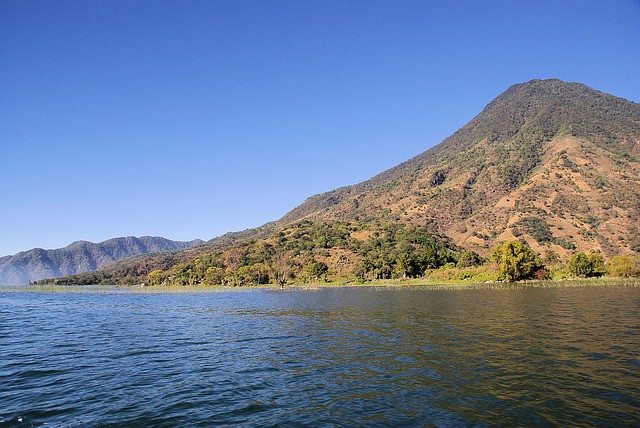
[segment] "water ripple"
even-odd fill
[[[598,426],[636,426],[640,424],[640,294],[637,288],[553,289],[507,290],[335,289],[310,292],[269,292],[161,295],[0,293],[0,426],[197,426],[230,425],[253,426],[523,426],[583,425]]]

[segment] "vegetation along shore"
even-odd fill
[[[179,263],[166,269],[151,269],[143,259],[137,265],[122,265],[119,270],[94,272],[35,282],[39,285],[96,285],[201,286],[237,287],[242,286],[324,284],[384,284],[388,282],[400,284],[432,284],[508,282],[529,280],[550,281],[562,281],[572,278],[609,277],[640,278],[640,256],[633,254],[617,255],[606,261],[601,252],[576,252],[565,262],[551,249],[541,255],[534,252],[525,242],[518,240],[506,241],[491,248],[488,257],[484,257],[472,250],[464,250],[451,243],[446,237],[432,234],[424,227],[402,224],[360,223],[302,221],[262,239],[250,241],[224,249],[204,253],[185,263]]]

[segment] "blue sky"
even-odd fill
[[[327,1],[54,1],[0,0],[0,256],[36,247],[57,248],[81,239],[95,242],[118,236],[157,235],[179,240],[209,239],[229,231],[254,227],[278,218],[311,195],[362,181],[432,147],[474,117],[488,102],[511,85],[536,78],[557,77],[640,102],[640,1]]]

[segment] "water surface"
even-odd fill
[[[640,425],[640,289],[634,287],[462,290],[434,290],[419,288],[351,288],[298,291],[259,290],[202,294],[156,294],[0,293],[0,426],[203,426],[226,425],[267,426],[517,426],[636,426]]]

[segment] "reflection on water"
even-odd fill
[[[313,291],[261,291],[188,295],[48,294],[0,293],[0,425],[49,423],[76,426],[141,425],[145,426],[210,425],[439,425],[586,425],[631,426],[640,424],[640,289],[632,287],[498,290],[355,289],[333,289]]]

